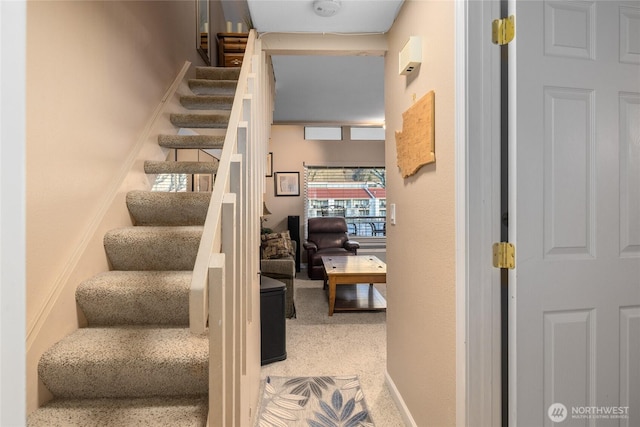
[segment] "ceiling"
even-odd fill
[[[276,81],[276,91],[274,123],[331,123],[384,124],[384,57],[378,56],[273,55],[272,59]],[[241,0],[237,1],[223,1],[224,18],[233,22],[243,22],[245,17],[250,15],[254,27],[261,36],[266,33],[373,34],[387,33],[393,23],[404,0],[343,0],[338,2],[339,10],[331,17],[317,16],[312,0]]]
[[[314,0],[248,0],[248,5],[255,28],[260,32],[271,32],[352,33],[383,33],[389,30],[400,8],[402,0],[355,0],[325,1],[329,4],[333,3],[339,5],[338,11],[331,17],[319,16],[314,12]]]

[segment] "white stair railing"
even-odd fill
[[[248,425],[250,416],[243,410],[247,396],[257,395],[259,384],[259,357],[256,368],[252,366],[254,358],[249,358],[247,349],[259,352],[259,318],[254,322],[255,305],[259,303],[259,232],[266,165],[267,146],[272,122],[273,102],[273,76],[270,62],[262,51],[260,41],[252,29],[249,36],[231,113],[227,132],[201,241],[193,272],[190,297],[190,328],[193,334],[208,333],[210,342],[209,377],[209,426],[229,426]],[[251,374],[252,369],[257,370],[258,376]]]

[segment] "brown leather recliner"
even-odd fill
[[[324,269],[321,257],[331,255],[338,256],[357,255],[357,250],[360,246],[358,242],[349,240],[346,221],[343,217],[319,217],[308,219],[308,237],[304,244],[307,254],[308,274],[311,279],[324,279]]]

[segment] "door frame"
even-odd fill
[[[25,1],[0,2],[0,66],[0,90],[2,94],[0,109],[0,231],[2,238],[0,245],[0,302],[2,306],[0,313],[0,376],[2,380],[0,387],[0,425],[20,425],[25,422],[26,406],[26,351],[25,347],[26,327],[26,251],[25,246],[26,224],[26,186],[25,182],[26,170],[26,27],[27,10]]]
[[[492,267],[492,243],[500,241],[500,92],[499,47],[491,44],[491,21],[499,16],[499,1],[455,0],[455,73],[456,185],[456,367],[456,426],[474,426],[501,425],[500,325],[500,270]]]

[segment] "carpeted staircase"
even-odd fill
[[[207,420],[208,402],[208,337],[191,335],[189,328],[189,291],[192,272],[210,199],[210,193],[168,193],[132,190],[125,200],[135,226],[110,230],[104,237],[104,247],[112,269],[78,284],[76,300],[88,323],[88,327],[79,329],[56,344],[41,356],[38,368],[40,378],[55,399],[28,416],[28,426],[204,426]],[[188,81],[193,94],[180,98],[184,107],[194,111],[184,114],[171,114],[171,122],[178,128],[225,128],[227,124],[240,69],[201,67],[196,69],[196,78]],[[221,149],[225,136],[211,135],[159,135],[158,142],[163,147],[177,149]],[[145,162],[145,172],[151,174],[167,173],[216,174],[217,162]]]

